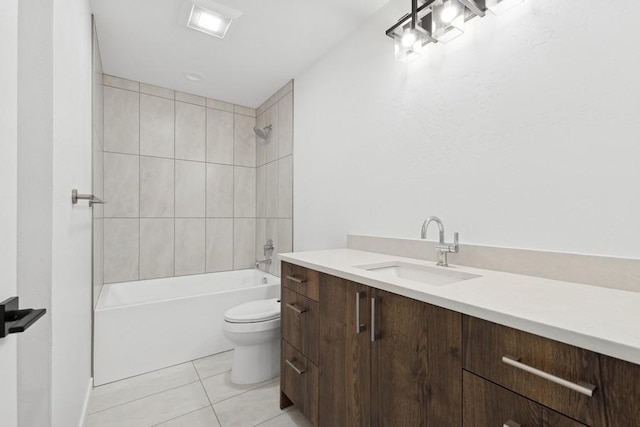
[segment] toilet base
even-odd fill
[[[231,381],[236,384],[252,384],[262,382],[279,376],[280,370],[280,339],[252,345],[236,345],[231,375]]]

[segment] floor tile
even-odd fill
[[[112,383],[97,387],[92,391],[88,411],[89,415],[90,414],[135,400],[171,389],[179,386],[184,385],[198,381],[198,377],[192,363],[185,363]]]
[[[231,372],[229,371],[218,375],[203,379],[202,382],[211,403],[216,403],[259,387],[269,383],[272,380],[265,382],[256,384],[242,385],[234,384],[231,380],[230,376]]]
[[[305,417],[300,411],[295,408],[283,414],[273,418],[265,422],[259,424],[255,427],[311,427],[312,425]]]
[[[146,427],[173,419],[210,405],[205,392],[200,382],[196,382],[172,389],[99,412],[89,415],[86,425],[88,427]]]
[[[201,379],[207,378],[225,372],[230,371],[232,366],[234,350],[216,354],[215,355],[195,360],[193,362],[198,374]]]
[[[221,427],[211,407],[207,407],[202,409],[201,409],[157,425],[155,427]]]
[[[279,382],[272,382],[272,383],[215,404],[213,406],[222,427],[252,427],[260,423],[282,414],[285,411],[279,410]]]

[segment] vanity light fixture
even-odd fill
[[[431,26],[428,14],[431,10],[425,9],[419,10],[418,4],[418,0],[412,0],[412,11],[401,18],[395,26],[388,30],[387,35],[391,37],[395,40],[395,55],[397,60],[407,63],[416,59],[420,56],[423,46],[429,42],[433,42],[437,41],[431,35]]]
[[[384,33],[395,41],[395,55],[397,60],[407,63],[413,61],[421,54],[426,44],[439,42],[446,43],[461,35],[464,30],[465,22],[477,16],[483,17],[487,9],[497,15],[524,1],[522,0],[412,0],[412,11],[399,19],[396,23]]]
[[[224,38],[231,24],[232,20],[231,18],[225,16],[221,13],[211,10],[202,7],[194,4],[191,10],[190,16],[187,25],[188,27],[219,38]]]

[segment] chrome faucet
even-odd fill
[[[437,216],[430,216],[423,222],[421,233],[421,239],[426,239],[427,231],[430,223],[434,222],[437,224],[439,231],[439,241],[437,246],[436,244],[437,258],[437,266],[448,267],[447,258],[447,253],[459,253],[459,247],[458,243],[459,235],[458,231],[454,233],[454,240],[453,244],[445,243],[445,230],[442,221]]]
[[[263,260],[257,260],[255,264],[255,268],[258,269],[259,269],[261,264],[265,264],[266,267],[268,267],[272,264],[272,260],[270,259],[265,259]]]

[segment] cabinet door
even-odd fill
[[[319,384],[319,425],[327,427],[369,427],[370,378],[369,314],[369,305],[371,291],[369,287],[328,275],[320,275],[319,358],[320,373]]]
[[[378,290],[373,290],[372,319],[375,336],[371,346],[371,425],[375,427],[404,426],[433,426],[444,427],[461,425],[462,388],[461,335],[461,314],[401,296]]]
[[[463,376],[464,392],[463,415],[464,427],[481,427],[494,426],[499,427],[503,426],[516,427],[542,427],[543,420],[542,413],[542,407],[527,399],[464,370]]]

